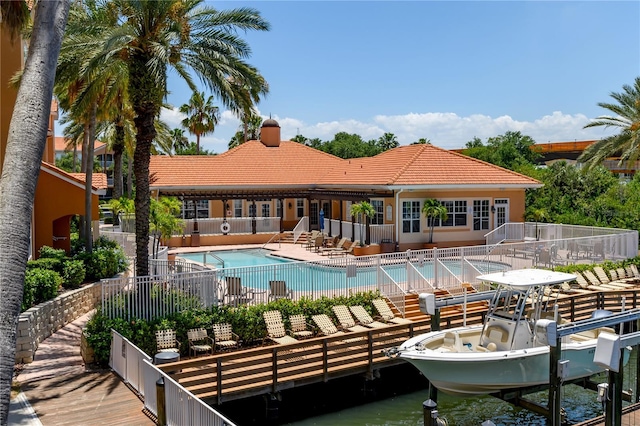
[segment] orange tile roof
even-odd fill
[[[295,142],[281,142],[280,147],[267,147],[258,141],[250,141],[217,156],[152,156],[150,166],[151,188],[193,188],[229,187],[246,188],[271,187],[356,187],[360,186],[379,187],[409,186],[413,187],[488,186],[541,187],[540,182],[528,177],[482,161],[427,144],[402,146],[373,157],[344,160]]]
[[[295,142],[281,142],[280,147],[267,147],[259,141],[249,141],[222,154],[214,156],[152,156],[150,164],[151,187],[192,187],[196,186],[211,187],[257,187],[272,186],[279,187],[308,186],[320,180],[328,169],[335,167],[345,160]]]
[[[85,182],[85,173],[70,173],[51,164],[43,161],[41,164],[41,170],[43,170],[54,175],[56,175],[60,178],[80,188],[84,188]],[[96,175],[104,175],[104,180],[106,184],[106,175],[107,174],[98,173],[94,173],[92,181],[92,187],[94,191],[108,188],[105,184],[104,188],[96,186],[96,182],[100,182],[103,179],[99,177],[98,181],[94,180]]]
[[[54,141],[54,149],[56,152],[60,152],[64,151],[67,152],[71,152],[74,150],[71,148],[67,149],[67,144],[68,140],[64,137],[60,136],[55,136]],[[99,141],[95,141],[95,148],[93,149],[98,149],[104,146],[105,144]],[[78,151],[80,152],[81,147],[78,147]]]
[[[92,187],[99,190],[105,190],[108,188],[108,184],[107,175],[104,173],[95,173],[95,171],[92,175]],[[69,175],[73,176],[84,184],[86,180],[86,176],[85,173],[69,173]]]

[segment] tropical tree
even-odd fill
[[[228,145],[228,148],[231,149],[249,140],[260,140],[260,133],[261,125],[263,121],[262,117],[256,114],[244,119],[235,135],[232,138]]]
[[[432,198],[424,200],[422,209],[421,210],[425,216],[427,220],[427,224],[429,228],[429,239],[428,243],[433,243],[433,234],[435,225],[438,220],[441,222],[448,220],[448,213],[446,207],[437,200]]]
[[[387,132],[377,140],[377,144],[379,148],[382,152],[398,147],[399,143],[396,136],[392,133]]]
[[[154,238],[153,247],[154,256],[158,254],[161,240],[167,240],[174,234],[179,231],[183,230],[184,223],[178,216],[181,210],[182,202],[175,197],[161,197],[159,200],[151,199],[150,217],[151,231]]]
[[[200,137],[213,132],[219,120],[220,115],[218,107],[213,105],[213,96],[205,97],[204,92],[195,91],[192,95],[188,104],[183,104],[180,108],[180,112],[188,116],[182,122],[183,127],[187,128],[190,132],[196,136],[196,154],[199,154],[200,148]]]
[[[539,209],[534,209],[528,212],[527,219],[530,220],[534,220],[535,224],[535,230],[536,240],[539,240],[538,222],[544,222],[548,219],[549,215],[546,209],[538,208]]]
[[[375,214],[375,209],[368,201],[362,201],[358,203],[352,204],[350,212],[352,216],[356,217],[359,224],[360,234],[360,246],[365,246],[365,236],[364,227],[367,218],[372,218]]]
[[[2,302],[0,306],[0,394],[0,424],[7,424],[12,380],[15,365],[16,331],[23,295],[23,286],[30,242],[30,230],[36,186],[47,137],[56,66],[70,4],[68,0],[40,1],[34,4],[34,20],[27,54],[9,128],[0,184],[0,284]],[[13,43],[20,43],[18,32],[29,19],[29,10],[25,1],[2,2],[0,6],[2,38],[13,33]]]
[[[609,95],[618,103],[599,103],[597,105],[610,111],[615,115],[609,115],[599,116],[583,128],[598,127],[602,126],[606,128],[610,127],[618,129],[619,133],[602,139],[589,146],[577,160],[584,163],[587,169],[599,164],[609,157],[619,157],[621,165],[627,162],[632,163],[636,161],[640,155],[640,76],[635,79],[634,86],[623,85],[623,92],[619,93],[613,92]]]
[[[172,143],[172,151],[175,153],[189,146],[189,142],[188,138],[184,134],[184,130],[179,128],[175,128],[171,131],[170,135]],[[167,154],[171,155],[171,152],[167,152]]]
[[[134,155],[136,222],[136,275],[148,275],[149,268],[148,259],[150,199],[149,188],[149,166],[152,144],[156,136],[154,122],[160,111],[163,99],[167,93],[167,77],[169,68],[173,68],[179,76],[183,78],[192,90],[196,91],[192,73],[229,108],[244,108],[247,101],[229,80],[229,76],[239,78],[247,88],[264,87],[264,79],[255,68],[244,61],[251,54],[248,44],[238,36],[238,31],[257,30],[269,30],[269,25],[255,9],[241,8],[225,11],[220,11],[204,5],[202,0],[173,0],[159,1],[137,0],[114,0],[112,4],[121,14],[120,25],[112,28],[102,39],[103,50],[96,60],[102,62],[121,60],[125,62],[128,70],[129,94],[135,118],[136,140]]]

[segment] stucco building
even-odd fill
[[[151,190],[154,196],[176,196],[183,200],[186,212],[197,212],[198,218],[215,217],[281,217],[282,230],[292,230],[305,215],[309,218],[309,229],[317,229],[320,210],[326,218],[348,222],[352,220],[350,209],[352,204],[367,199],[377,211],[370,223],[393,225],[393,237],[398,249],[422,248],[428,239],[427,221],[421,211],[425,198],[436,198],[448,209],[448,220],[435,225],[434,240],[439,246],[457,246],[484,243],[484,235],[506,222],[522,222],[525,208],[525,189],[541,187],[541,183],[529,177],[429,144],[402,146],[368,158],[342,159],[296,142],[281,141],[279,124],[268,118],[261,128],[261,140],[247,142],[218,156],[153,156],[150,165]]]

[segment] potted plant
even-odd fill
[[[425,199],[423,203],[422,212],[425,216],[427,220],[427,224],[429,228],[429,239],[426,248],[432,248],[436,246],[433,242],[433,233],[437,218],[441,221],[446,221],[448,217],[447,208],[441,204],[438,200],[431,198]]]
[[[545,208],[540,208],[538,209],[534,209],[528,213],[527,217],[535,222],[535,238],[537,242],[541,238],[538,230],[538,222],[545,222],[548,218],[548,214]]]
[[[358,245],[354,249],[354,255],[376,254],[371,252],[371,250],[365,249],[365,239],[364,234],[366,219],[371,217],[375,214],[375,210],[371,204],[367,201],[363,201],[352,205],[350,212],[352,216],[356,217],[357,221],[359,225],[360,233],[360,241],[353,243]]]

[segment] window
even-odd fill
[[[447,220],[442,222],[439,226],[467,226],[467,201],[459,200],[454,201],[441,201],[441,204],[447,208]],[[436,225],[438,225],[438,221],[436,221]]]
[[[243,212],[242,205],[243,204],[242,200],[234,200],[233,203],[234,213],[234,217],[241,217],[243,216]]]
[[[473,200],[473,230],[489,230],[489,200]]]
[[[283,206],[284,200],[276,200],[276,217],[283,217]]]
[[[304,217],[304,199],[296,199],[297,218],[301,218]]]
[[[403,201],[402,206],[402,221],[403,233],[413,233],[420,232],[421,213],[420,208],[420,201]]]
[[[384,223],[384,205],[383,200],[371,200],[371,204],[375,211],[375,213],[371,219],[371,224],[378,225],[383,225]]]
[[[265,203],[261,205],[261,216],[264,217],[270,217],[270,205]]]
[[[183,217],[186,219],[194,219],[196,216],[196,209],[197,211],[197,218],[209,218],[209,200],[199,200],[195,201],[191,200],[185,200],[182,205],[183,213]]]

